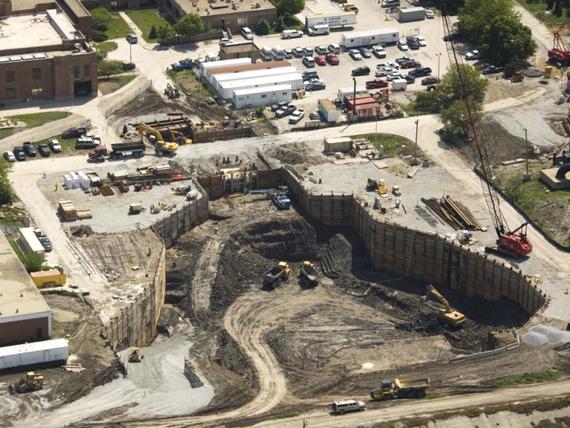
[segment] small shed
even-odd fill
[[[326,137],[324,140],[324,149],[325,153],[343,152],[344,153],[348,152],[352,149],[353,141],[350,137]]]
[[[382,107],[374,98],[370,97],[363,98],[358,98],[354,100],[350,98],[347,99],[346,106],[348,112],[355,112],[358,117],[364,117],[368,118],[379,117],[382,115]]]
[[[339,118],[339,112],[334,105],[329,99],[319,99],[318,102],[317,107],[320,114],[325,120],[327,122],[332,123],[336,123]]]

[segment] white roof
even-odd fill
[[[344,88],[339,88],[337,93],[348,94],[354,93],[354,87],[348,87]],[[356,93],[359,93],[368,92],[368,89],[365,87],[356,87]]]
[[[287,84],[282,84],[280,85],[276,85],[264,86],[253,88],[236,89],[234,92],[234,97],[240,96],[251,95],[262,93],[292,90],[291,85]]]
[[[289,74],[297,72],[297,68],[293,66],[287,66],[285,67],[280,67],[268,69],[264,69],[245,71],[243,72],[225,73],[213,75],[213,79],[217,82],[220,83],[224,81],[239,80],[248,79],[267,76],[272,76],[284,74]]]
[[[222,67],[245,64],[251,64],[253,59],[246,57],[242,58],[237,58],[215,61],[203,62],[200,67],[205,70]]]
[[[221,82],[219,86],[223,89],[233,89],[244,88],[251,87],[249,88],[264,86],[294,82],[298,81],[302,82],[302,77],[300,73],[296,72],[282,75],[261,77],[257,78],[225,82]]]
[[[344,33],[342,34],[342,38],[348,38],[352,39],[360,37],[365,37],[377,35],[382,34],[395,33],[399,33],[398,29],[392,28],[387,28],[383,29],[370,30],[358,31],[352,31],[349,33]]]
[[[0,347],[0,358],[10,356],[29,353],[31,352],[51,350],[55,349],[68,348],[70,343],[65,339],[53,339],[49,340],[27,343],[16,345],[10,346]]]
[[[27,242],[31,250],[35,252],[38,251],[43,252],[44,248],[35,233],[33,227],[28,227],[24,228],[20,228],[20,232],[22,236]]]
[[[420,11],[424,12],[425,10],[425,8],[421,7],[409,7],[405,8],[401,8],[400,11],[401,12],[405,12],[403,13],[409,12]]]
[[[316,17],[314,18],[334,17],[341,16],[354,15],[354,12],[336,11],[332,12],[326,12],[328,13],[320,12],[309,12],[306,16],[306,17],[311,18]]]

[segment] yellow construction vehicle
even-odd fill
[[[140,350],[138,347],[133,347],[129,355],[128,360],[129,363],[134,363],[141,362],[141,360],[145,357],[141,355]]]
[[[270,287],[275,288],[276,283],[282,280],[284,281],[288,279],[290,272],[290,268],[287,262],[281,261],[275,266],[263,274],[263,287]]]
[[[179,131],[175,130],[170,130],[169,128],[169,131],[173,138],[175,138],[177,143],[180,145],[185,144],[192,144],[194,140],[185,137],[183,133]]]
[[[145,137],[159,150],[164,153],[168,153],[173,154],[177,151],[178,147],[178,143],[172,142],[166,142],[159,131],[147,125],[143,122],[140,122],[138,126],[140,137],[143,142]]]
[[[311,286],[317,286],[319,281],[318,273],[313,263],[309,261],[303,261],[301,268],[300,275],[301,273],[301,279],[303,279]]]
[[[426,395],[426,391],[429,387],[431,379],[427,378],[409,379],[405,379],[399,378],[382,380],[380,385],[370,390],[370,395],[373,400],[384,400],[400,398],[424,398]]]
[[[44,377],[40,375],[37,375],[33,372],[27,372],[25,377],[21,379],[14,385],[10,385],[9,389],[11,394],[20,393],[25,393],[30,392],[37,391],[42,389],[44,384]]]
[[[433,297],[440,302],[444,306],[440,310],[439,314],[439,318],[450,325],[456,327],[460,326],[465,322],[466,318],[464,314],[451,308],[449,302],[444,298],[442,294],[431,285],[427,285],[427,291],[428,295]]]

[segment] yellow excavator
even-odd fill
[[[16,384],[9,386],[10,393],[14,394],[19,393],[25,393],[30,392],[37,391],[42,389],[44,384],[44,377],[33,372],[27,372],[24,378],[20,379]]]
[[[465,322],[466,318],[464,314],[451,308],[451,307],[447,299],[444,298],[442,294],[431,285],[427,285],[427,292],[430,297],[431,296],[440,302],[444,306],[440,310],[439,314],[439,318],[450,325],[455,327],[459,327]]]
[[[159,131],[141,122],[138,126],[141,141],[145,141],[144,140],[145,135],[151,143],[157,147],[161,152],[166,153],[174,154],[177,150],[179,145],[175,142],[166,142]]]

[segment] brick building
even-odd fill
[[[97,75],[96,54],[86,41],[82,32],[77,30],[70,18],[60,9],[49,9],[45,12],[21,13],[14,7],[17,3],[4,0],[0,0],[5,11],[11,10],[12,15],[0,19],[0,93],[0,103],[25,101],[35,99],[65,99],[80,96],[97,95]],[[23,0],[18,6],[35,3],[34,7],[38,6],[38,2]],[[70,0],[63,0],[70,4]]]

